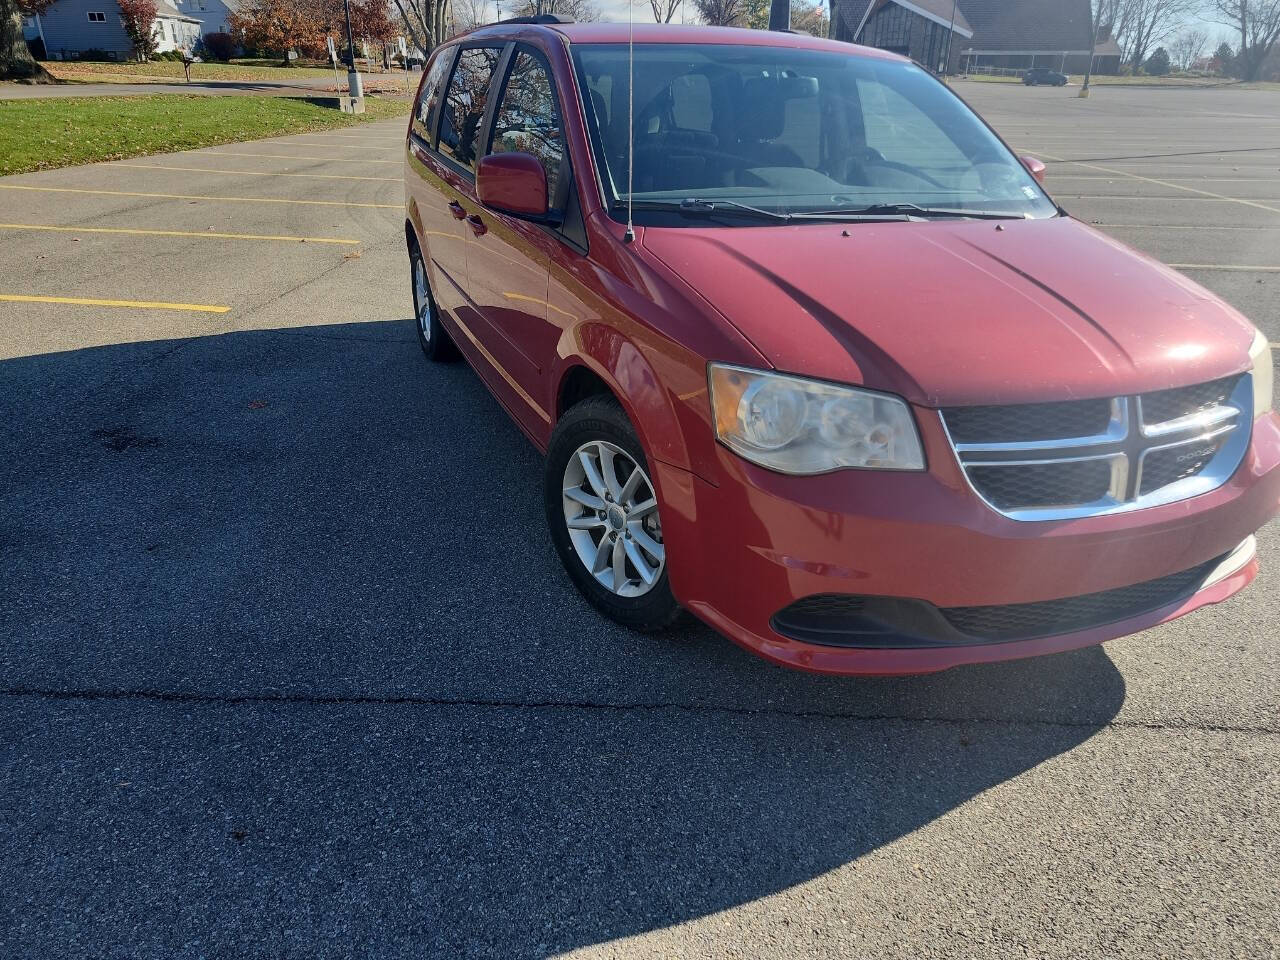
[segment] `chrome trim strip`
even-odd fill
[[[1203,590],[1220,582],[1244,568],[1256,556],[1256,536],[1251,535],[1243,541],[1226,557],[1219,564],[1204,580],[1199,589]]]
[[[1155,424],[1147,424],[1141,414],[1141,397],[1138,401],[1139,419],[1142,434],[1147,437],[1158,437],[1191,430],[1211,429],[1221,423],[1239,416],[1241,411],[1230,405],[1219,405],[1192,415]]]

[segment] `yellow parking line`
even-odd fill
[[[281,176],[317,179],[371,181],[403,183],[403,177],[372,177],[345,175],[328,175],[271,171],[231,170],[228,169],[129,163],[118,161],[113,165],[120,167],[174,171],[263,176]]]
[[[1271,212],[1280,213],[1280,207],[1271,206],[1245,199],[1226,196],[1221,194],[1182,185],[1166,180],[1139,175],[1096,164],[1079,161],[1067,161],[1060,157],[1056,157],[1045,154],[1046,158],[1057,162],[1068,163],[1086,168],[1114,174],[1145,182],[1183,191],[1218,200],[1238,203]]]
[[[140,235],[259,240],[354,245],[361,241],[353,239],[226,233],[203,231],[185,231],[121,228],[65,226],[34,224],[0,223],[0,229],[79,233],[98,233]]]
[[[148,309],[203,312],[220,314],[229,312],[230,306],[141,301],[99,299],[5,294],[0,294],[0,302],[37,303],[63,304]]]
[[[332,162],[392,164],[402,164],[403,160],[379,160],[363,158],[350,158],[327,157],[308,155],[282,155],[220,151],[206,151],[206,155],[295,160],[314,160]]]
[[[355,134],[344,134],[328,131],[320,132],[316,132],[293,135],[294,137],[313,136],[321,136],[339,139],[352,139],[367,143],[402,141],[403,137],[393,137],[388,135],[370,136]]]
[[[1235,272],[1253,272],[1280,273],[1280,266],[1240,265],[1218,264],[1176,263],[1172,263],[1167,265],[1177,269],[1190,269]]]
[[[390,209],[403,209],[404,204],[383,204],[348,201],[305,200],[274,198],[263,198],[176,194],[49,187],[0,183],[0,189],[83,194],[90,195],[119,196],[210,201],[225,201],[309,205],[342,206]]]
[[[327,147],[331,150],[366,150],[383,152],[383,155],[401,151],[404,147],[404,141],[400,140],[384,143],[380,146],[370,146],[365,143],[331,143],[327,140],[308,140],[301,143],[291,141],[285,142],[268,141],[271,146],[286,147]]]

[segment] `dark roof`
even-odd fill
[[[917,11],[949,27],[953,21],[957,32],[962,35],[972,35],[974,31],[964,13],[964,4],[949,0],[903,0],[903,5],[916,8]]]
[[[1091,26],[1088,0],[955,0],[957,9],[956,25],[961,30],[971,30],[973,35],[961,48],[985,51],[1088,51]],[[896,2],[892,0],[836,0],[839,15],[850,36],[857,30],[872,3]],[[906,0],[902,5],[916,7],[938,17],[950,20],[952,0]]]
[[[974,30],[974,37],[966,47],[978,51],[1077,51],[1086,52],[1090,50],[1091,25],[1089,0],[958,0]]]

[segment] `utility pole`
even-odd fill
[[[771,0],[768,30],[773,31],[789,31],[791,24],[790,19],[791,15],[790,0]]]
[[[355,63],[355,54],[349,0],[343,0],[345,17],[348,49],[348,64],[349,108],[347,112],[364,113],[362,82]]]
[[[956,40],[956,8],[959,4],[959,0],[951,0],[951,25],[947,30],[947,58],[942,65],[942,76],[948,76],[951,72],[951,44]]]
[[[1083,82],[1082,88],[1078,95],[1079,98],[1090,98],[1090,83],[1095,51],[1096,51],[1099,26],[1097,22],[1097,15],[1096,8],[1098,4],[1097,0],[1090,0],[1090,35],[1091,39],[1086,71]]]

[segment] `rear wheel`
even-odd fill
[[[456,348],[441,325],[437,308],[432,294],[424,260],[417,244],[413,243],[410,248],[411,279],[415,321],[420,346],[428,359],[439,362],[453,360],[458,356]]]
[[[635,630],[656,631],[673,623],[681,613],[668,584],[666,551],[656,493],[638,437],[619,404],[611,397],[591,397],[562,416],[550,443],[545,478],[545,509],[552,540],[570,578],[589,602],[608,617]]]

